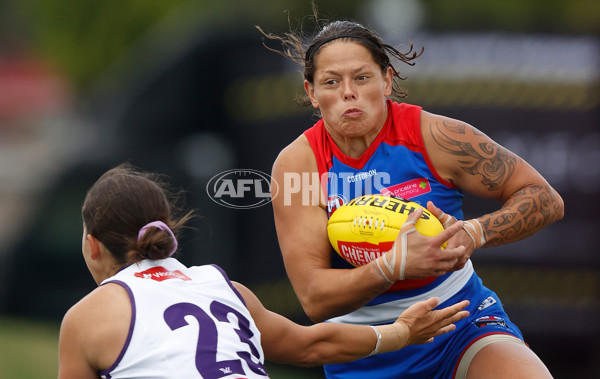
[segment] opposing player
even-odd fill
[[[545,365],[525,343],[520,330],[507,316],[497,295],[481,283],[469,258],[477,248],[504,244],[525,238],[563,217],[563,200],[534,168],[475,128],[461,121],[427,112],[418,106],[394,101],[390,97],[402,98],[407,95],[398,85],[399,73],[392,60],[411,65],[420,54],[411,47],[406,54],[384,43],[375,31],[350,21],[333,21],[320,26],[315,12],[319,31],[304,49],[304,35],[292,31],[281,36],[262,32],[265,37],[282,44],[282,49],[269,48],[302,66],[306,96],[299,101],[318,110],[321,119],[281,151],[273,166],[272,177],[281,184],[290,178],[319,178],[325,195],[307,204],[306,195],[315,183],[303,182],[304,189],[275,197],[273,203],[277,233],[287,273],[306,313],[312,320],[375,325],[393,322],[395,313],[433,294],[441,298],[443,307],[465,297],[471,299],[470,318],[457,323],[457,332],[440,337],[432,344],[414,346],[389,354],[368,357],[351,363],[327,365],[325,371],[328,378],[547,378],[551,376]],[[443,251],[435,239],[408,232],[406,244],[397,239],[396,248],[356,269],[332,252],[326,229],[328,217],[342,203],[359,196],[372,193],[396,195],[427,206],[453,233]],[[463,217],[462,205],[463,191],[500,201],[498,211],[456,224]]]
[[[127,165],[121,165],[105,173],[89,190],[82,207],[83,227],[82,251],[88,269],[99,286],[70,309],[65,316],[61,326],[59,346],[59,378],[238,378],[265,378],[264,359],[299,365],[313,365],[347,361],[402,348],[410,344],[430,342],[435,338],[454,329],[453,323],[467,316],[465,300],[442,310],[431,311],[439,302],[438,298],[431,298],[408,309],[391,325],[374,327],[338,324],[321,324],[307,327],[299,325],[264,308],[254,294],[241,284],[230,281],[224,271],[215,265],[187,267],[171,256],[179,248],[175,234],[193,214],[188,213],[179,218],[174,215],[174,208],[168,199],[165,184],[158,176],[142,172]]]

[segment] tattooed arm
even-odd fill
[[[476,219],[481,224],[486,246],[494,246],[516,241],[527,237],[563,217],[563,202],[561,197],[533,167],[513,153],[495,142],[482,132],[464,122],[422,111],[421,129],[427,151],[438,174],[462,190],[484,198],[492,198],[498,200],[502,205],[498,211],[480,216]],[[473,242],[465,231],[456,235],[457,243],[461,240],[469,252],[462,263],[464,264],[474,249]]]

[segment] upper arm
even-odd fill
[[[97,371],[107,369],[115,362],[125,343],[131,321],[132,313],[129,297],[124,288],[117,284],[109,283],[97,288],[72,307],[65,315],[61,325],[59,339],[59,378],[98,378]]]
[[[98,378],[96,371],[92,366],[86,354],[85,344],[84,316],[82,310],[76,305],[66,313],[61,324],[59,339],[59,367],[58,378]]]
[[[423,111],[421,119],[421,130],[428,155],[438,174],[459,188],[480,197],[493,198],[503,203],[514,194],[528,186],[535,185],[549,187],[548,183],[532,166],[512,152],[497,143],[476,128],[464,122],[450,118],[432,114]]]
[[[277,234],[285,265],[288,276],[302,302],[305,287],[310,286],[311,271],[315,269],[330,268],[330,261],[331,247],[327,234],[327,214],[324,208],[323,194],[315,158],[304,136],[302,136],[281,152],[274,164],[272,174],[273,178],[283,187],[273,201],[274,216]]]

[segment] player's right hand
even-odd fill
[[[465,246],[449,246],[442,248],[442,244],[447,241],[460,231],[462,230],[462,221],[458,221],[437,235],[431,237],[422,235],[416,230],[415,225],[416,221],[421,217],[423,210],[419,208],[408,216],[407,220],[400,230],[394,246],[387,254],[394,254],[395,249],[395,262],[399,271],[404,277],[400,279],[409,279],[422,278],[432,276],[440,276],[455,269],[457,262],[464,257],[465,251]],[[386,257],[388,262],[392,257]],[[402,268],[403,261],[405,261]]]

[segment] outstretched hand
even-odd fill
[[[433,341],[434,337],[450,332],[456,328],[454,323],[468,316],[470,312],[463,310],[469,305],[469,301],[465,300],[451,306],[438,310],[433,310],[439,303],[439,298],[433,297],[427,300],[418,302],[406,309],[394,323],[397,327],[407,328],[409,332],[408,337],[407,345],[427,343]]]

